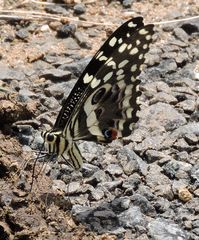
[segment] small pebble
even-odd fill
[[[74,8],[74,13],[79,15],[85,13],[86,9],[85,5],[81,3],[79,3],[75,5]]]
[[[191,200],[192,199],[192,195],[187,188],[180,188],[178,192],[178,195],[181,201],[182,200],[183,202],[187,202]]]

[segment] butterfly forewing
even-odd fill
[[[54,134],[54,142],[58,145],[57,149],[61,149],[57,154],[65,158],[66,151],[70,157],[71,165],[77,168],[81,167],[82,161],[82,157],[77,146],[72,142],[80,139],[99,142],[110,142],[114,139],[130,135],[134,125],[139,118],[135,115],[140,108],[136,101],[140,93],[137,89],[137,85],[141,82],[137,78],[141,71],[141,65],[144,63],[145,55],[148,51],[154,33],[152,24],[144,26],[142,17],[137,17],[126,22],[113,33],[95,55],[82,74],[68,97],[65,101],[53,128],[48,134]]]
[[[75,140],[81,139],[94,141],[109,142],[111,138],[104,138],[104,130],[111,128],[117,129],[117,137],[121,137],[128,136],[132,131],[133,125],[137,122],[138,118],[136,114],[139,109],[139,106],[136,101],[140,93],[136,88],[140,81],[136,79],[139,75],[141,71],[141,66],[145,59],[144,57],[149,48],[149,45],[152,39],[153,29],[153,25],[143,26],[142,19],[137,17],[136,19],[128,22],[120,28],[121,34],[119,34],[118,30],[108,39],[103,47],[99,50],[94,59],[93,62],[104,63],[96,70],[94,69],[91,61],[91,69],[89,72],[89,68],[83,76],[83,82],[87,85],[84,94],[79,103],[79,108],[75,114],[71,122],[72,135]],[[91,73],[95,70],[95,74]]]

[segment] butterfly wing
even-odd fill
[[[111,142],[113,139],[128,136],[132,131],[134,125],[139,118],[135,115],[140,108],[136,101],[140,93],[137,89],[137,85],[141,82],[137,79],[141,71],[141,66],[144,62],[144,57],[149,49],[149,45],[152,41],[153,29],[153,25],[144,26],[141,16],[130,20],[124,24],[107,40],[94,57],[83,73],[63,107],[57,122],[58,125],[63,127],[65,125],[64,129],[65,135],[69,128],[72,140],[77,140],[81,139],[85,140],[103,142]],[[70,118],[67,126],[65,116]],[[67,112],[72,106],[72,114]]]
[[[137,79],[141,71],[141,66],[145,59],[144,57],[149,49],[149,45],[152,41],[153,29],[153,25],[144,25],[142,17],[137,17],[126,22],[113,33],[96,54],[86,68],[75,85],[69,96],[65,101],[53,128],[43,134],[44,140],[47,145],[50,154],[54,153],[65,159],[68,164],[76,169],[82,168],[83,157],[74,141],[82,139],[85,140],[100,142],[110,142],[115,139],[129,135],[138,119],[136,114],[139,109],[139,106],[136,101],[140,93],[137,89],[137,85],[141,82]],[[68,160],[67,155],[70,159]]]

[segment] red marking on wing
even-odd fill
[[[117,139],[117,135],[118,133],[116,129],[114,128],[109,129],[111,130],[111,139],[113,140]]]

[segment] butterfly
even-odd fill
[[[144,25],[142,17],[136,17],[126,22],[115,31],[105,42],[92,59],[79,78],[67,99],[65,100],[52,129],[41,133],[46,149],[50,155],[54,155],[61,156],[67,163],[67,164],[75,169],[80,169],[84,160],[78,147],[76,141],[81,140],[92,141],[100,143],[109,143],[118,138],[129,136],[134,128],[135,123],[139,120],[136,114],[140,107],[136,100],[142,93],[136,88],[140,82],[137,78],[141,71],[141,66],[144,62],[145,58],[145,54],[149,51],[149,46],[152,41],[152,37],[154,33],[153,24]]]

